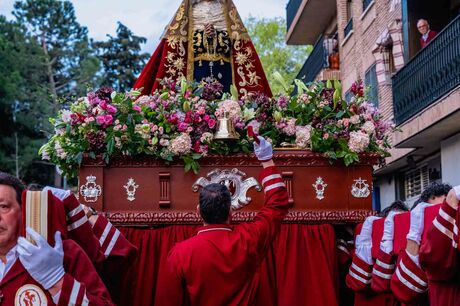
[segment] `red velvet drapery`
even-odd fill
[[[334,228],[329,224],[321,225],[283,224],[280,233],[273,243],[261,268],[261,276],[257,306],[289,306],[296,305],[321,306],[325,305],[332,306],[338,305],[337,299],[338,289],[338,278]],[[181,241],[193,235],[197,226],[179,225],[156,229],[120,228],[123,234],[135,245],[139,248],[139,255],[125,283],[123,297],[121,305],[137,305],[141,306],[154,305],[155,289],[161,280],[162,267],[169,251],[175,242]]]

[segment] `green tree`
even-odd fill
[[[44,0],[15,1],[13,14],[19,23],[27,28],[29,34],[38,41],[44,54],[43,69],[46,74],[51,106],[55,114],[59,108],[59,101],[61,97],[68,97],[85,94],[87,85],[94,87],[97,83],[97,73],[100,69],[98,59],[93,54],[88,37],[88,30],[77,22],[73,5],[70,1]]]
[[[92,45],[99,50],[99,57],[102,62],[104,70],[103,85],[110,86],[119,91],[126,91],[132,88],[134,83],[146,62],[150,56],[148,53],[141,53],[141,44],[146,43],[146,38],[134,35],[130,29],[118,21],[117,36],[113,37],[107,34],[109,40],[101,42],[96,42]]]
[[[281,74],[288,84],[292,83],[294,79],[297,75],[312,49],[312,46],[286,46],[285,37],[286,24],[284,18],[278,17],[267,19],[268,18],[257,19],[253,17],[249,17],[245,22],[246,27],[259,56],[273,93],[276,94],[282,92],[282,87],[273,77],[273,73],[277,71]]]
[[[7,21],[4,16],[0,16],[0,169],[16,175],[29,181],[34,177],[45,175],[51,171],[42,171],[45,167],[52,168],[43,163],[37,155],[38,149],[46,139],[42,131],[45,127],[50,111],[47,100],[49,99],[47,88],[41,84],[46,84],[46,75],[42,69],[44,56],[41,47],[35,39],[27,34],[25,28],[14,22]]]

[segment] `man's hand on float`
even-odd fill
[[[63,263],[64,253],[60,231],[55,232],[55,246],[51,247],[45,239],[31,228],[27,228],[26,231],[35,242],[35,245],[28,241],[23,237],[19,237],[17,243],[17,251],[19,255],[19,259],[24,267],[29,273],[44,289],[49,290],[52,294],[51,289],[54,291],[61,288],[56,288],[56,284],[61,284],[65,273]]]
[[[271,160],[273,156],[273,148],[271,143],[269,142],[264,138],[255,134],[252,128],[252,126],[248,126],[248,136],[253,138],[254,140],[253,144],[254,148],[254,152],[259,161],[263,162],[267,162]]]

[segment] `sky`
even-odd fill
[[[181,0],[71,0],[74,5],[77,18],[81,25],[88,27],[90,37],[96,40],[106,40],[108,34],[115,36],[117,23],[119,21],[128,27],[135,35],[142,36],[147,38],[147,42],[143,47],[144,51],[152,53],[158,43],[164,28],[168,23],[181,3]],[[243,20],[250,16],[260,18],[285,17],[286,12],[285,9],[288,0],[233,0]],[[0,14],[7,16],[8,19],[12,18],[11,12],[13,9],[14,0],[0,0]]]

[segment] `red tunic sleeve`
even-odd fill
[[[428,289],[428,281],[425,273],[409,256],[406,251],[402,251],[399,256],[395,273],[391,276],[391,289],[396,298],[403,303],[412,304],[416,303],[423,295],[422,294]]]
[[[427,229],[426,238],[422,244],[420,251],[420,263],[427,272],[429,279],[435,281],[448,281],[458,275],[459,263],[459,254],[457,249],[458,239],[458,231],[455,219],[457,215],[457,211],[444,201],[432,223]]]
[[[250,244],[256,246],[256,252],[260,260],[264,257],[276,234],[280,231],[281,223],[288,211],[288,196],[286,188],[281,176],[275,166],[262,169],[260,176],[260,181],[265,194],[265,205],[257,214],[253,221],[239,226],[241,230],[246,231],[251,238],[251,241],[255,242]]]
[[[108,292],[102,281],[99,277],[89,258],[81,248],[72,240],[65,240],[63,245],[64,249],[64,268],[66,272],[63,284],[59,298],[58,306],[77,305],[93,305],[97,306],[108,305],[114,305],[111,300]]]

